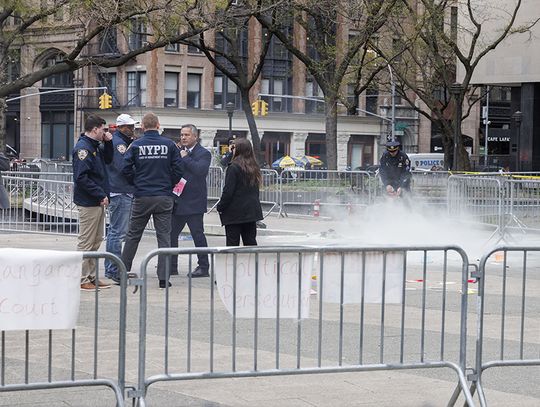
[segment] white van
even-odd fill
[[[444,153],[412,153],[408,154],[411,164],[411,170],[430,170],[435,169],[440,170],[444,169]]]

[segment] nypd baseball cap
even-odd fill
[[[118,126],[127,125],[135,125],[139,123],[139,122],[134,119],[128,114],[121,114],[117,117],[116,121],[116,125]]]

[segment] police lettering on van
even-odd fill
[[[426,153],[424,154],[408,154],[411,164],[411,170],[427,170],[438,169],[436,170],[444,169],[444,153]]]

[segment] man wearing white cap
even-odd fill
[[[134,130],[137,123],[129,114],[120,114],[117,118],[116,123],[117,127],[113,135],[114,157],[112,163],[107,166],[111,188],[109,210],[110,218],[107,236],[106,248],[107,252],[114,254],[120,257],[122,250],[122,243],[124,239],[128,228],[133,198],[134,186],[129,183],[122,173],[122,169],[124,165],[124,155],[127,149],[134,139]],[[105,260],[105,276],[119,284],[120,278],[116,265],[108,260]]]

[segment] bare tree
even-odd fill
[[[405,13],[402,18],[393,20],[391,29],[396,36],[404,41],[404,57],[397,63],[392,63],[400,83],[401,95],[422,115],[430,120],[441,132],[446,165],[456,170],[466,170],[470,168],[468,155],[464,147],[461,126],[462,120],[469,116],[475,103],[483,97],[478,87],[471,85],[474,73],[480,61],[506,38],[514,33],[527,31],[535,22],[521,26],[514,24],[523,0],[513,0],[505,2],[501,8],[494,4],[476,0],[443,1],[439,0],[420,0],[415,8],[407,0],[403,0]],[[377,51],[388,59],[392,59],[393,52],[378,46]],[[457,156],[454,160],[455,144],[457,147]],[[420,99],[421,103],[417,103],[416,98]]]
[[[60,0],[39,2],[32,0],[5,0],[0,8],[0,89],[0,152],[5,149],[5,126],[6,98],[10,95],[30,86],[51,75],[75,71],[94,64],[105,68],[121,66],[136,56],[198,34],[215,26],[221,9],[211,2],[184,0],[158,0],[151,2],[142,2],[135,0],[116,0],[106,1],[84,0]],[[17,69],[10,69],[20,64],[15,57],[26,43],[41,32],[47,35],[68,32],[74,36],[70,47],[54,65],[38,68],[21,75]],[[99,39],[100,35],[109,30],[125,32],[133,18],[143,19],[150,30],[150,34],[145,42],[124,52],[113,55],[92,55],[87,48]],[[187,25],[186,16],[192,19],[205,14],[207,25],[199,24],[195,27]],[[52,17],[64,14],[69,16],[62,21],[57,21]],[[229,2],[221,6],[226,8],[230,6]],[[16,73],[9,77],[7,73]]]
[[[341,91],[350,75],[350,69],[354,64],[356,55],[383,26],[393,11],[398,0],[288,0],[287,6],[274,9],[267,13],[258,13],[257,17],[261,24],[277,37],[297,59],[301,61],[310,75],[314,78],[324,95],[326,140],[328,168],[337,169],[337,102],[342,98]],[[297,43],[293,36],[289,36],[282,22],[294,20],[295,35],[305,34],[307,47]],[[354,40],[350,41],[344,39],[344,26],[355,33]]]
[[[251,105],[250,92],[260,76],[268,50],[273,38],[272,32],[261,36],[260,44],[255,55],[248,55],[241,45],[244,43],[243,38],[247,39],[249,25],[253,24],[253,29],[262,31],[259,22],[252,17],[254,10],[250,9],[247,3],[242,8],[232,9],[223,20],[219,28],[211,32],[202,33],[198,36],[186,39],[181,42],[195,47],[202,51],[213,65],[231,81],[235,84],[240,94],[241,106],[245,114],[250,131],[255,155],[260,165],[264,160],[261,150],[261,141]],[[279,2],[270,2],[270,7],[279,6]],[[190,21],[193,30],[196,26],[196,22]]]

